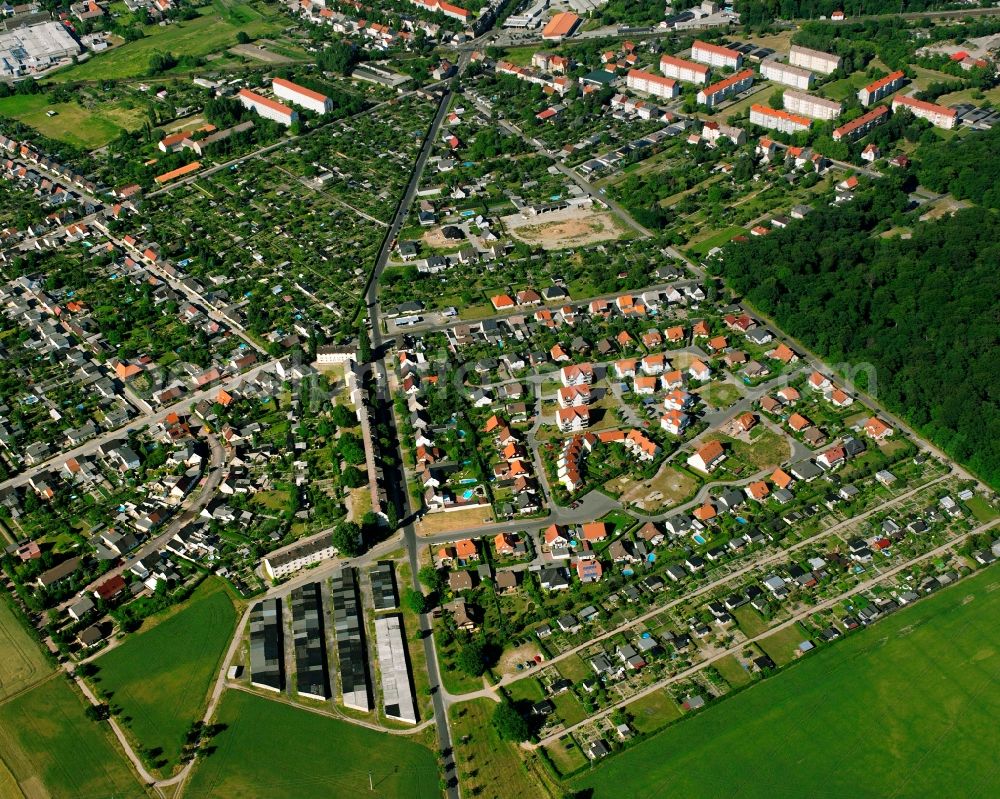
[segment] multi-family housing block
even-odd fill
[[[927,120],[937,127],[948,129],[954,128],[957,120],[957,112],[953,109],[921,100],[911,96],[897,95],[892,102],[892,108],[894,112],[900,107],[908,109],[917,117]]]
[[[744,91],[752,86],[754,78],[754,72],[748,69],[730,76],[716,83],[702,89],[698,92],[697,101],[710,107],[714,107],[729,97]]]
[[[297,121],[298,117],[297,111],[274,100],[258,94],[247,89],[241,89],[238,96],[241,103],[244,107],[254,111],[262,117],[269,119],[284,125],[290,125]]]
[[[692,47],[691,54],[693,60],[713,67],[739,69],[742,64],[742,55],[738,51],[718,45],[697,40]]]
[[[661,98],[673,98],[678,96],[679,88],[676,81],[670,78],[659,76],[649,72],[634,69],[627,72],[626,84],[628,89],[648,93]]]
[[[817,72],[827,76],[841,67],[842,60],[839,56],[796,45],[791,45],[788,59],[790,64]]]
[[[793,114],[787,111],[775,109],[755,103],[751,108],[750,115],[751,123],[767,128],[790,134],[809,129],[812,120],[807,117]]]
[[[762,62],[760,72],[763,77],[778,83],[802,90],[810,89],[813,85],[815,76],[812,72],[806,69],[772,60]]]
[[[660,57],[660,70],[664,76],[678,80],[698,84],[706,84],[710,68],[704,65],[665,54]]]
[[[273,78],[272,83],[272,89],[276,97],[289,101],[319,114],[330,113],[333,109],[332,100],[325,95],[281,78]]]
[[[833,120],[842,113],[842,104],[836,101],[829,100],[802,92],[791,90],[785,90],[783,94],[783,104],[785,109],[791,113],[818,119],[827,120]]]
[[[861,137],[874,127],[887,120],[889,116],[889,106],[881,105],[869,111],[863,115],[835,129],[832,134],[833,140],[852,139]]]
[[[859,90],[858,97],[863,105],[869,105],[879,101],[896,91],[903,85],[906,79],[904,71],[895,71],[884,77],[875,81]]]

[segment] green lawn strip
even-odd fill
[[[592,669],[577,655],[573,655],[559,662],[556,667],[562,677],[570,680],[575,683],[593,675]]]
[[[167,770],[179,761],[185,734],[192,723],[202,716],[210,687],[218,672],[222,658],[234,632],[237,616],[232,603],[220,580],[211,578],[200,586],[184,607],[148,629],[143,629],[95,661],[99,670],[94,680],[98,688],[111,692],[111,703],[122,707],[121,719],[144,748],[162,748],[161,757],[167,761]]]
[[[799,645],[808,638],[808,633],[797,623],[763,639],[758,642],[761,649],[770,656],[773,661],[780,667],[785,665],[794,659]]]
[[[625,711],[630,717],[632,726],[640,733],[652,732],[677,719],[682,715],[682,710],[666,690],[658,690],[631,703],[625,707]]]
[[[215,722],[226,726],[212,741],[218,750],[198,764],[184,794],[191,797],[235,797],[269,799],[329,799],[333,797],[371,796],[386,799],[437,799],[440,795],[438,773],[434,755],[429,749],[407,737],[385,734],[240,691],[228,691],[221,701]],[[369,774],[376,793],[369,792]]]
[[[741,687],[752,681],[752,677],[743,667],[735,655],[730,655],[712,664],[719,673],[732,687],[737,688]]]
[[[536,781],[528,772],[513,744],[500,739],[491,722],[491,716],[497,704],[487,699],[478,699],[450,706],[449,713],[454,749],[463,796],[475,796],[481,799],[543,799],[544,795]]]
[[[128,799],[147,795],[119,749],[106,725],[88,720],[85,715],[86,702],[62,676],[57,676],[0,706],[0,758],[20,787],[11,793],[2,789],[4,781],[0,778],[0,795],[16,797],[27,796],[45,796],[54,799],[80,799],[84,797],[112,797]]]
[[[1000,630],[994,622],[1000,610],[1000,571],[992,568],[813,655],[788,670],[670,728],[569,783],[572,790],[593,790],[592,798],[677,796],[694,797],[739,796],[743,799],[773,799],[778,783],[781,796],[815,795],[819,785],[826,798],[955,795],[957,774],[963,796],[988,796],[1000,793],[1000,775],[984,752],[982,743],[996,739],[996,719],[1000,711]]]
[[[740,628],[748,638],[753,638],[767,630],[768,626],[759,613],[753,608],[748,605],[743,605],[733,610],[732,614],[736,620]]]
[[[53,666],[46,658],[40,646],[32,637],[5,598],[0,599],[0,699],[11,696],[53,672]]]
[[[571,735],[545,746],[545,750],[552,763],[561,774],[568,774],[585,765],[589,761]]]

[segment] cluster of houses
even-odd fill
[[[485,423],[484,433],[491,436],[500,459],[493,468],[493,479],[499,487],[508,487],[513,491],[512,508],[518,515],[538,512],[542,505],[532,459],[522,435],[510,426],[503,416],[494,413]]]
[[[640,429],[633,428],[626,430],[608,430],[595,433],[589,432],[577,434],[568,438],[562,443],[556,462],[557,478],[569,493],[574,493],[585,486],[585,460],[598,445],[606,445],[620,444],[638,462],[647,463],[655,460],[662,452],[661,446]]]

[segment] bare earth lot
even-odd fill
[[[623,232],[609,212],[575,208],[568,208],[538,217],[526,218],[517,213],[503,218],[502,221],[511,235],[529,244],[539,246],[548,250],[582,246],[602,241],[619,239]]]

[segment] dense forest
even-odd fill
[[[990,131],[966,138],[960,147],[956,147],[953,142],[945,141],[922,146],[917,153],[917,175],[922,185],[938,192],[949,192],[959,199],[970,200],[984,207],[1000,210],[1000,160],[995,156],[1000,150],[1000,127],[995,127]]]
[[[960,3],[937,0],[737,0],[736,9],[741,14],[741,22],[746,25],[758,25],[771,23],[776,19],[791,19],[829,17],[834,11],[842,10],[848,18],[865,15],[893,14],[918,12],[952,6],[959,7]]]
[[[935,222],[915,224],[911,238],[881,238],[878,233],[901,219],[906,196],[898,182],[884,178],[848,206],[819,208],[801,222],[767,236],[727,245],[720,269],[730,286],[792,335],[833,363],[872,364],[877,383],[867,385],[862,371],[856,378],[857,387],[874,392],[878,400],[992,485],[1000,488],[1000,381],[996,380],[1000,363],[1000,294],[997,290],[996,264],[1000,263],[1000,215],[976,206]]]

